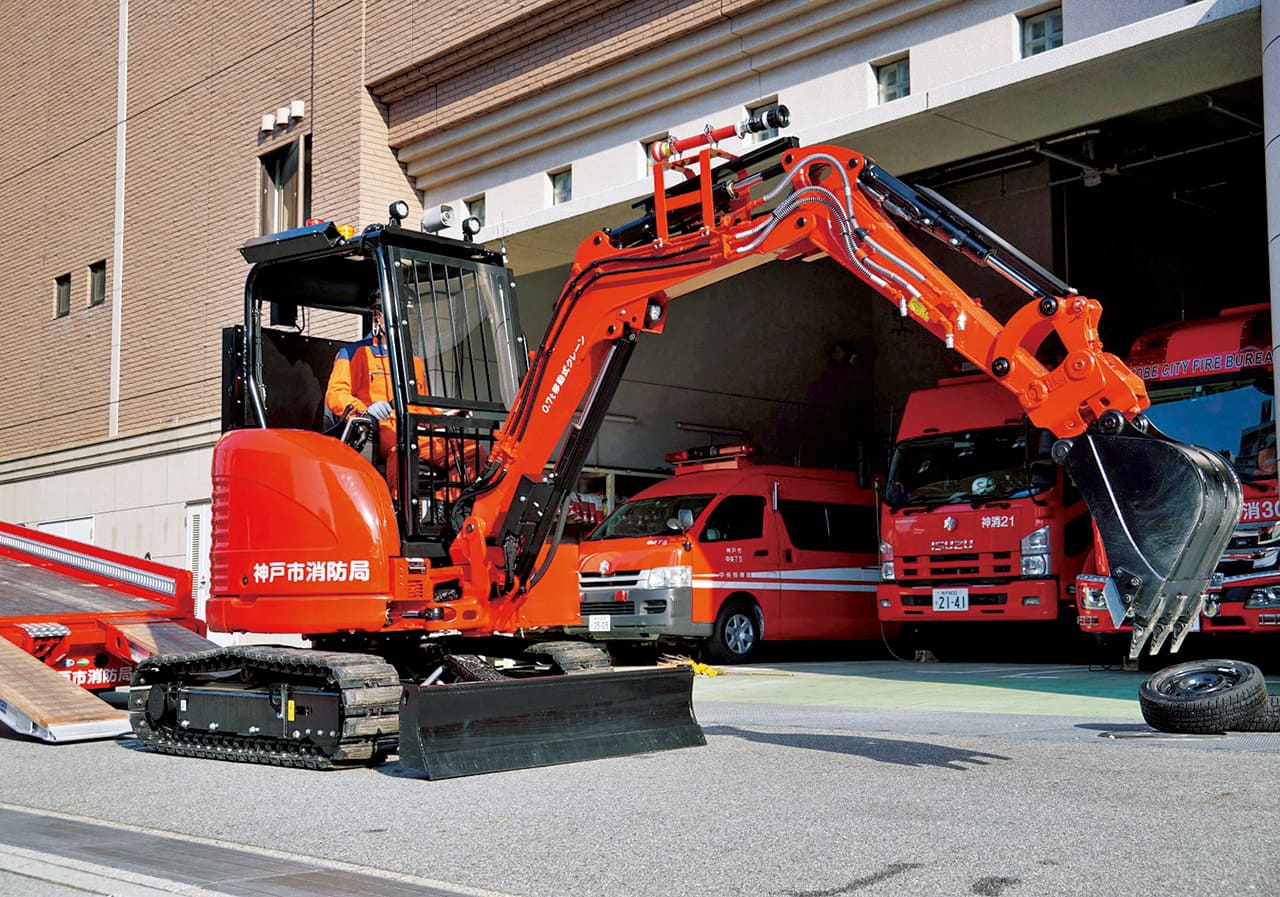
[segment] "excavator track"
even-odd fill
[[[265,646],[249,646],[153,657],[137,665],[130,698],[131,721],[139,743],[147,749],[174,755],[313,769],[373,764],[396,748],[402,684],[396,669],[374,655],[314,651]]]

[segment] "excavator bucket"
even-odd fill
[[[404,688],[400,717],[400,763],[406,770],[430,780],[704,745],[706,741],[692,711],[692,669],[685,667],[659,670],[591,672],[522,679],[466,682],[445,686],[411,685]]]
[[[1176,652],[1201,610],[1212,574],[1240,518],[1242,503],[1241,486],[1231,466],[1216,452],[1171,440],[1142,417],[1126,424],[1120,415],[1109,412],[1093,431],[1081,438],[1062,440],[1054,446],[1054,458],[1064,465],[1090,508],[1108,561],[1115,592],[1107,600],[1118,603],[1112,613],[1118,620],[1127,616],[1133,628],[1128,657],[1135,660],[1148,642],[1152,656],[1170,639],[1171,651]]]

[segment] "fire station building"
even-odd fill
[[[63,0],[55,12],[16,4],[6,13],[0,75],[0,201],[12,238],[0,265],[1,383],[7,413],[0,423],[0,518],[204,572],[212,448],[221,431],[223,329],[242,320],[247,265],[237,250],[248,239],[321,218],[357,226],[386,221],[389,202],[408,200],[413,221],[452,209],[452,237],[465,217],[480,219],[477,241],[505,251],[516,279],[523,327],[536,346],[580,241],[633,218],[653,187],[648,146],[783,104],[791,111],[783,136],[856,148],[902,179],[936,189],[1103,307],[1102,340],[1119,355],[1142,328],[1272,296],[1269,254],[1280,217],[1267,188],[1280,171],[1269,142],[1280,122],[1280,0],[963,0],[481,0],[465,5],[399,0],[247,0],[237,4]],[[844,467],[881,462],[908,391],[944,375],[955,358],[833,262],[764,266],[673,301],[664,335],[641,342],[591,455],[591,489],[612,500],[661,468],[663,453],[714,440],[753,440],[770,461]],[[995,275],[972,281],[958,258],[954,275],[1003,320],[1025,299]],[[747,139],[723,144],[730,153],[753,148]]]

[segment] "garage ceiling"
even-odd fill
[[[1224,139],[1236,139],[1261,123],[1260,104],[1235,86],[1262,74],[1257,13],[1233,15],[1103,55],[1096,55],[1028,77],[1018,64],[898,101],[908,114],[886,120],[883,106],[827,124],[822,131],[799,132],[803,143],[830,142],[858,148],[894,172],[934,171],[962,160],[1038,145],[1061,154],[1088,151],[1076,141],[1067,146],[1062,139],[1103,122],[1116,122],[1110,133],[1132,148],[1142,147],[1144,129],[1166,133],[1182,128],[1200,135],[1221,133]],[[506,248],[514,271],[523,274],[569,263],[579,242],[601,226],[620,224],[637,216],[629,199],[572,218],[533,222],[509,221]],[[1096,156],[1101,165],[1129,165],[1135,174],[1141,158]],[[1161,146],[1173,147],[1168,137],[1161,137]],[[1054,53],[1068,53],[1070,44]],[[1095,153],[1107,148],[1096,144]]]

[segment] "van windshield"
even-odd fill
[[[596,541],[609,539],[672,535],[678,532],[667,526],[667,521],[677,517],[679,509],[689,509],[696,520],[713,498],[713,494],[693,494],[668,496],[628,501],[620,506],[611,514],[587,537],[587,541]]]
[[[1052,486],[1056,480],[1055,468],[1047,453],[1047,446],[1039,444],[1038,431],[1029,430],[1036,443],[1028,452],[1028,429],[1022,425],[933,435],[906,440],[896,446],[890,466],[886,500],[891,507],[919,506],[929,508],[949,503],[970,502],[976,506],[986,502],[1034,495]]]

